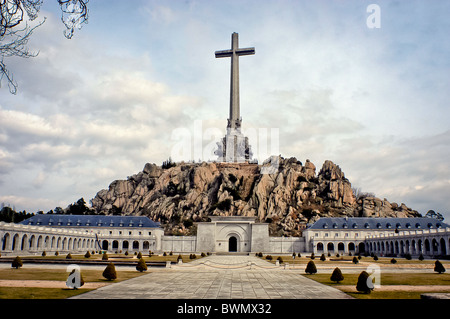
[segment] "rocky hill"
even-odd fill
[[[195,222],[207,221],[209,215],[242,216],[254,216],[261,222],[269,222],[271,235],[298,236],[305,225],[323,217],[353,216],[376,217],[415,217],[421,215],[403,204],[400,205],[368,195],[361,195],[357,198],[352,189],[351,184],[339,167],[329,160],[325,162],[317,175],[315,165],[308,160],[303,164],[295,158],[272,157],[261,165],[255,164],[218,163],[206,162],[195,164],[181,162],[167,168],[147,163],[142,171],[124,180],[117,180],[111,183],[108,190],[102,190],[90,201],[96,213],[110,215],[143,215],[161,223],[167,234],[192,234],[195,230]]]

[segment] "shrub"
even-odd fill
[[[12,262],[12,263],[11,267],[14,268],[18,269],[19,268],[23,266],[23,263],[20,257],[18,255]]]
[[[366,271],[362,271],[359,276],[358,279],[356,287],[357,291],[369,294],[373,290],[373,286],[372,284],[370,288],[367,281],[370,281],[369,277],[370,277],[368,273]]]
[[[197,258],[196,254],[190,254],[189,258],[192,259],[196,259]]]
[[[206,255],[203,251],[201,254],[201,257],[206,257]]]
[[[127,256],[128,256],[129,252],[128,254],[128,251],[125,251],[124,255]]]
[[[301,257],[301,254],[299,252],[297,256],[300,257]]]
[[[70,253],[69,252],[66,256],[66,259],[72,259],[72,257]]]
[[[378,259],[377,255],[374,255],[373,258],[374,261],[377,261]]]
[[[330,278],[331,281],[336,281],[334,282],[338,283],[343,280],[344,280],[344,277],[341,271],[338,267],[336,267],[333,272]]]
[[[111,261],[107,266],[103,272],[102,276],[108,280],[113,280],[117,279],[117,275],[115,267],[113,263]]]
[[[46,251],[43,251],[41,255],[43,256],[41,257],[45,257],[46,255]]]
[[[81,273],[80,271],[79,274],[80,286],[78,287],[77,288],[75,284],[73,287],[73,289],[77,289],[85,284],[85,282]],[[67,279],[68,281],[71,276],[73,274],[78,270],[74,269],[73,269],[69,275],[68,279]],[[73,278],[72,281],[73,285],[75,282],[75,278]]]
[[[390,262],[393,264],[397,263],[396,259],[394,258],[392,258]]]
[[[410,260],[412,259],[412,257],[410,253],[407,253],[404,255],[405,259]]]
[[[325,254],[322,254],[320,258],[321,261],[325,261],[326,259]]]
[[[90,252],[88,250],[84,256],[86,258],[90,258],[91,256]]]
[[[142,272],[147,270],[147,266],[143,258],[140,258],[137,264],[136,269],[137,270],[141,272]]]
[[[313,274],[317,273],[317,269],[315,265],[314,261],[310,260],[312,261],[309,261],[305,270],[305,272],[309,274]]]
[[[56,251],[54,255],[57,256],[59,255],[58,251]]]
[[[142,254],[140,251],[137,255],[137,258],[140,259],[142,258]]]
[[[277,259],[281,265],[283,263],[283,259],[280,255]]]
[[[177,261],[182,260],[182,257],[180,253],[177,258]]]
[[[314,260],[315,258],[315,254],[313,253],[311,253],[310,259]]]
[[[106,252],[104,252],[102,258],[102,260],[108,260],[108,256]]]
[[[422,261],[424,260],[424,257],[422,253],[421,253],[418,258],[421,262]]]
[[[358,264],[359,263],[359,259],[355,256],[356,257],[353,257],[352,261],[354,264]]]
[[[439,273],[440,274],[446,271],[446,270],[442,263],[438,260],[436,260],[435,264],[434,271]]]
[[[163,256],[167,256],[166,252],[163,252]]]

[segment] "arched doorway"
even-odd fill
[[[232,235],[229,239],[229,252],[237,252],[237,238],[233,236]]]

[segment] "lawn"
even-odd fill
[[[66,298],[90,291],[91,289],[79,289],[77,290],[65,288],[49,288],[27,287],[0,287],[0,299],[62,299]],[[0,269],[0,280],[19,280],[23,281],[30,280],[66,281],[68,277],[69,273],[62,269],[26,268],[21,268],[17,269],[13,268],[7,269]],[[81,266],[81,273],[85,282],[98,282],[109,283],[118,282],[136,277],[147,273],[149,272],[128,271],[116,270],[117,274],[117,279],[113,281],[108,281],[102,276],[103,270],[83,269]]]
[[[433,288],[428,286],[449,286],[445,292],[450,292],[450,274],[426,273],[406,273],[381,273],[380,280],[381,288],[376,288],[369,294],[361,293],[356,290],[356,285],[359,274],[344,274],[344,280],[339,283],[332,282],[330,279],[331,274],[312,274],[314,275],[305,274],[304,276],[319,282],[341,290],[358,299],[420,299],[420,294],[427,292],[432,292]],[[390,290],[389,286],[393,287],[395,285],[395,289]]]

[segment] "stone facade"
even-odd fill
[[[145,217],[138,216],[128,217],[119,216],[83,217],[60,215],[47,216],[37,215],[19,224],[6,223],[0,222],[0,253],[4,256],[27,255],[41,255],[44,250],[47,254],[62,253],[83,253],[87,251],[127,252],[131,253],[138,252],[208,253],[219,254],[231,253],[252,254],[260,252],[267,254],[290,254],[294,253],[311,254],[343,254],[374,253],[380,256],[403,256],[407,254],[414,256],[437,257],[448,256],[450,247],[450,226],[435,219],[427,218],[321,218],[304,230],[302,237],[269,237],[269,224],[256,222],[256,217],[228,216],[211,216],[209,222],[197,223],[197,236],[165,236],[162,228]]]

